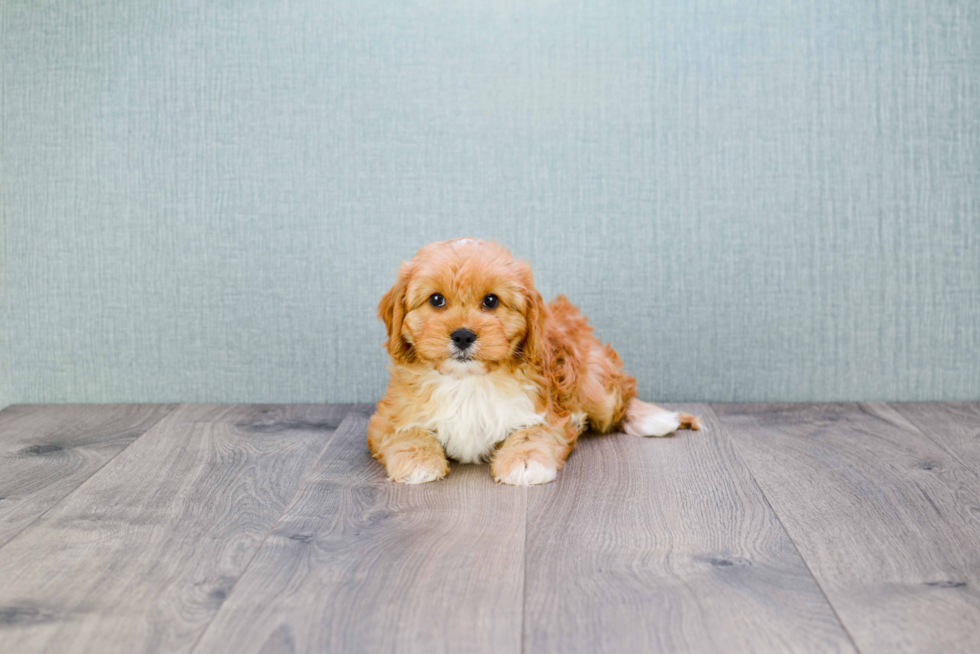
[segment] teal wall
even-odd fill
[[[119,401],[368,401],[381,395],[386,376],[382,326],[373,315],[378,298],[394,279],[397,263],[428,241],[463,235],[496,238],[533,262],[544,295],[563,292],[580,304],[638,377],[643,397],[671,400],[977,399],[980,391],[980,2],[866,2],[673,0],[669,2],[443,1],[150,2],[152,1],[0,2],[2,290],[0,405],[14,402]]]

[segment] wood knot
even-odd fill
[[[944,580],[942,581],[925,582],[925,585],[932,587],[939,588],[958,588],[965,587],[968,583],[961,581]]]
[[[62,446],[55,444],[40,444],[27,447],[20,450],[19,453],[23,455],[41,456],[58,452],[65,450]]]
[[[713,556],[702,559],[714,567],[723,568],[748,567],[752,565],[751,561],[740,557],[724,556]]]

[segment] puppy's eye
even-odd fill
[[[430,296],[429,300],[430,304],[434,307],[440,308],[445,306],[446,302],[445,298],[441,294],[435,293]]]
[[[498,306],[499,300],[497,296],[492,294],[488,294],[483,298],[482,306],[487,309],[493,309]]]

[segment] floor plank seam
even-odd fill
[[[820,592],[847,638],[856,652],[862,652],[846,625],[807,561],[791,532],[775,509],[766,493],[756,478],[755,473],[745,460],[740,451],[737,440],[730,435],[722,419],[715,411],[712,405],[708,403],[708,407],[711,411],[722,433],[729,441],[732,446],[732,450],[739,463],[745,468],[768,508],[779,523],[811,578]]]
[[[524,654],[525,650],[525,636],[526,626],[527,604],[528,552],[527,544],[528,542],[528,529],[529,507],[529,487],[525,487],[525,510],[524,529],[522,579],[522,608],[520,638],[520,653]]]
[[[322,458],[354,410],[357,405],[349,404],[342,419],[321,450],[309,465],[289,502],[284,507],[276,521],[269,529],[262,540],[238,575],[234,582],[227,591],[221,607],[215,612],[195,640],[188,653],[193,654],[221,612],[223,607],[232,596],[239,582],[245,575],[259,554],[264,548],[269,537],[279,525],[283,517],[295,503],[308,477]]]
[[[64,502],[92,480],[102,470],[119,456],[153,429],[165,418],[170,415],[182,405],[175,404],[142,432],[139,436],[128,443],[92,472],[89,476],[63,496],[53,503],[24,526],[5,542],[0,545],[0,551],[15,540],[32,527],[42,520],[44,516]],[[14,407],[23,405],[10,405]]]

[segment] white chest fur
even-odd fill
[[[516,430],[544,422],[544,416],[534,410],[533,388],[521,384],[518,379],[501,370],[486,374],[444,375],[434,371],[423,381],[423,386],[432,393],[421,407],[419,424],[432,432],[443,446],[447,456],[465,463],[476,463],[486,461],[496,445]]]

